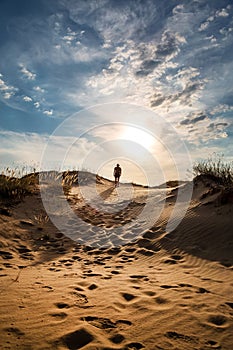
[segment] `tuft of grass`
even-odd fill
[[[37,215],[34,215],[34,219],[38,226],[39,231],[40,230],[43,230],[44,226],[48,223],[49,219],[49,216],[45,214],[42,212]]]
[[[25,175],[23,174],[23,170],[6,168],[0,175],[0,198],[3,199],[16,199],[16,200],[20,199],[24,196],[35,192],[35,186],[38,181],[37,176],[37,174],[35,173],[29,175]]]
[[[228,188],[229,187],[233,187],[233,163],[228,163],[224,161],[222,157],[214,157],[216,158],[211,158],[197,162],[193,167],[194,176],[204,176],[213,179],[217,184],[222,185]]]

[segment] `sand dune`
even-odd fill
[[[87,188],[82,192],[77,184],[72,187],[67,199],[72,212],[84,223],[77,227],[74,221],[65,222],[67,229],[76,232],[75,238],[84,237],[75,241],[66,236],[51,222],[44,209],[39,191],[33,195],[25,197],[20,203],[11,206],[2,201],[0,211],[1,233],[0,249],[1,261],[1,302],[1,349],[43,350],[88,349],[151,349],[180,350],[196,349],[203,350],[216,349],[229,350],[233,348],[233,203],[231,194],[224,195],[224,189],[217,188],[215,184],[201,177],[195,180],[193,193],[189,208],[184,218],[178,226],[170,232],[166,232],[167,222],[175,204],[178,188],[161,189],[131,188],[131,199],[127,201],[127,184],[115,189],[109,180],[99,178],[96,185],[96,190],[102,202],[90,193],[90,201],[86,201],[84,194],[90,184],[88,180],[82,184]],[[157,207],[166,196],[165,205],[154,225],[140,235],[140,220],[132,232],[121,228],[135,222],[145,206],[149,195]],[[189,184],[182,184],[184,192]]]

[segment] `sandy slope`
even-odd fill
[[[197,349],[201,350],[216,349],[229,350],[233,348],[233,232],[233,206],[231,202],[224,205],[218,205],[218,193],[211,193],[205,183],[199,181],[195,187],[189,210],[180,225],[172,232],[166,233],[166,223],[175,201],[176,190],[171,191],[164,210],[156,224],[141,237],[122,246],[103,249],[101,247],[81,245],[62,235],[46,217],[39,194],[28,197],[18,205],[7,209],[2,205],[0,218],[1,226],[1,269],[0,273],[1,287],[1,322],[1,349],[58,349],[167,349]],[[69,200],[71,207],[91,228],[90,233],[95,237],[95,227],[102,227],[106,232],[136,218],[139,214],[150,190],[139,188],[135,190],[131,203],[119,213],[100,213],[84,202],[80,195],[79,190],[76,186],[72,191]],[[122,201],[116,191],[110,184],[103,181],[98,184],[98,191],[107,205]],[[162,193],[154,190],[155,202]],[[83,227],[75,228],[81,231]]]

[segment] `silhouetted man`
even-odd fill
[[[114,173],[113,174],[115,178],[115,187],[119,186],[119,182],[122,171],[122,170],[119,164],[118,163],[114,169]]]

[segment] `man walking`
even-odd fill
[[[119,164],[118,163],[114,169],[114,173],[113,174],[115,178],[115,187],[119,186],[119,182],[122,171],[122,170]]]

